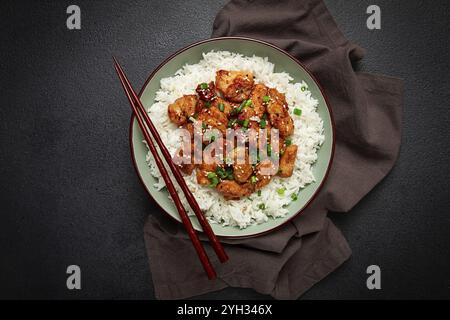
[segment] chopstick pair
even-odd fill
[[[173,162],[170,154],[161,139],[149,116],[131,85],[123,70],[117,60],[113,56],[114,62],[114,66],[143,134],[160,172],[165,182],[167,188],[176,206],[183,224],[191,240],[205,270],[209,279],[214,279],[216,275],[215,271],[197,234],[180,199],[173,183],[159,155],[153,142],[152,137],[156,142],[161,151],[175,178],[181,188],[196,216],[204,232],[207,236],[216,254],[221,262],[227,261],[228,257],[218,239],[215,235],[209,223],[203,214],[197,202],[188,187],[179,169]]]

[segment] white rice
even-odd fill
[[[261,196],[254,192],[250,197],[239,200],[226,201],[216,190],[209,187],[199,185],[196,180],[195,170],[191,176],[185,176],[186,183],[194,195],[204,213],[211,222],[244,228],[256,223],[263,223],[270,218],[284,217],[288,211],[286,207],[292,200],[291,195],[298,192],[308,184],[315,180],[312,170],[312,166],[317,159],[317,152],[324,140],[323,129],[323,123],[316,110],[318,102],[312,97],[305,82],[297,83],[291,83],[292,79],[287,72],[274,73],[274,65],[265,58],[255,56],[249,57],[225,51],[213,51],[203,54],[203,59],[196,64],[183,66],[175,75],[161,80],[161,88],[156,94],[156,102],[150,107],[148,111],[161,137],[171,154],[175,153],[180,144],[179,137],[172,133],[178,127],[169,120],[167,110],[169,105],[183,95],[195,93],[195,89],[199,83],[214,81],[216,71],[221,69],[230,70],[248,70],[253,72],[256,83],[262,83],[269,87],[273,87],[285,94],[289,109],[295,125],[292,143],[299,146],[293,175],[289,178],[282,178],[276,177],[265,187],[261,191]],[[159,179],[154,187],[161,191],[165,186],[164,182],[150,152],[146,159],[149,165],[152,175]],[[301,116],[293,115],[294,107],[302,110]],[[186,208],[190,209],[183,195],[182,200]],[[284,195],[280,195],[277,190],[285,188]],[[265,205],[265,209],[260,209],[261,204]]]

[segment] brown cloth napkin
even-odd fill
[[[218,262],[211,247],[205,242],[206,249],[218,271],[218,280],[210,281],[206,277],[193,248],[181,226],[160,215],[149,215],[144,232],[156,297],[160,299],[177,299],[190,297],[227,287],[237,287],[252,288],[261,293],[270,295],[278,299],[295,299],[342,264],[352,253],[341,233],[327,217],[327,211],[347,212],[389,172],[397,157],[400,145],[403,84],[399,79],[353,71],[352,64],[363,57],[364,50],[346,39],[341,32],[324,4],[321,0],[285,0],[281,1],[263,0],[232,0],[219,12],[214,23],[213,36],[245,36],[268,41],[290,52],[305,64],[320,82],[329,100],[334,116],[336,127],[336,149],[333,163],[327,182],[317,198],[302,214],[276,232],[255,238],[242,240],[224,240],[226,250],[231,260],[223,265]]]

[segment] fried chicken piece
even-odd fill
[[[191,157],[190,161],[187,159],[182,159],[183,157],[183,150],[181,147],[177,152],[173,159],[175,163],[179,163],[177,165],[183,173],[188,174],[186,175],[191,175],[195,167],[193,156],[191,153]],[[191,150],[193,150],[193,146],[191,146]]]
[[[196,175],[197,181],[200,185],[208,185],[210,184],[210,180],[208,179],[207,175],[212,172],[215,172],[218,166],[215,162],[211,164],[203,163],[198,166],[198,167],[196,171]]]
[[[268,103],[267,104],[267,112],[270,114],[284,114],[286,113],[288,109],[288,105],[285,98],[285,95],[279,92],[277,89],[273,88],[269,88],[267,92],[267,96],[268,95],[270,99]]]
[[[294,124],[292,119],[288,111],[288,106],[284,94],[282,94],[275,89],[271,88],[268,91],[268,96],[271,98],[267,105],[267,111],[269,114],[269,118],[270,122],[274,127],[278,129],[281,137],[286,137],[293,134],[294,128]]]
[[[254,108],[248,107],[244,107],[240,113],[239,114],[238,119],[242,121],[248,119],[248,120],[253,117],[257,116],[256,112],[255,112]]]
[[[259,132],[260,126],[258,122],[256,121],[249,121],[248,129],[251,129],[256,131]]]
[[[208,173],[215,172],[217,168],[219,165],[220,159],[215,158],[215,152],[210,152],[212,153],[203,153],[203,161],[198,167],[196,171],[197,182],[201,185],[209,185],[211,181],[207,178]]]
[[[243,183],[247,182],[247,181],[253,173],[253,168],[249,161],[249,157],[248,152],[244,147],[244,151],[242,147],[241,146],[240,148],[236,148],[234,151],[233,167],[233,171],[234,179],[239,183]],[[243,150],[244,152],[244,158],[242,159],[237,157],[241,157],[240,152],[241,154]]]
[[[218,119],[206,111],[205,113],[201,113],[198,118],[199,122],[200,120],[204,126],[209,129],[213,128],[217,129],[221,132],[222,136],[226,134],[227,124],[227,120],[223,119]]]
[[[239,114],[238,119],[242,121],[247,119],[249,120],[254,117],[261,118],[266,111],[266,107],[264,102],[264,98],[267,94],[267,87],[261,84],[256,84],[253,88],[250,95],[248,99],[244,101]]]
[[[252,102],[252,108],[254,112],[254,115],[259,117],[260,119],[266,111],[266,104],[264,101],[264,97],[267,96],[268,90],[268,89],[265,85],[261,84],[256,84],[253,88],[252,90],[249,98]]]
[[[190,176],[193,172],[195,168],[195,165],[193,164],[183,164],[181,165],[180,166],[180,170],[187,175]]]
[[[254,83],[253,74],[248,71],[234,71],[220,70],[216,72],[216,87],[222,94],[225,98],[233,102],[241,102],[249,97],[251,91]]]
[[[197,120],[202,122],[207,128],[213,128],[217,129],[221,132],[223,136],[225,136],[228,122],[227,114],[230,113],[232,108],[231,105],[222,99],[217,98],[211,103],[209,107],[204,106],[197,118]]]
[[[196,89],[196,91],[199,96],[201,100],[209,101],[213,99],[216,95],[215,85],[214,82],[210,82],[209,84],[203,83],[198,85]]]
[[[298,147],[297,145],[291,145],[287,146],[280,160],[279,169],[278,175],[284,178],[292,176],[296,159]]]
[[[210,181],[207,176],[209,172],[214,172],[212,171],[201,170],[199,167],[196,171],[196,173],[197,183],[201,185],[209,185],[210,183]]]
[[[184,95],[183,97],[179,98],[173,103],[168,106],[168,115],[170,120],[179,126],[180,126],[188,122],[189,117],[193,116],[196,111],[196,107],[198,99],[196,95]]]
[[[233,109],[233,107],[231,103],[219,97],[217,97],[213,100],[212,101],[211,108],[215,109],[222,113],[223,114],[228,117]]]
[[[210,101],[198,100],[197,106],[196,107],[196,111],[197,113],[206,112],[205,110],[215,110],[219,111],[226,116],[229,116],[234,107],[231,103],[224,99],[216,96],[215,98]]]
[[[276,175],[278,169],[274,163],[268,159],[262,161],[257,165],[255,169],[256,173],[256,190],[260,189],[267,185],[272,179],[274,175]]]
[[[283,117],[274,116],[270,115],[270,120],[273,126],[279,130],[279,133],[280,137],[287,137],[293,134],[294,130],[294,124],[293,120],[289,114]]]
[[[224,180],[218,184],[217,187],[217,191],[223,194],[224,198],[228,200],[235,200],[248,196],[254,192],[254,187],[255,186],[250,183],[240,184],[233,180]]]
[[[203,110],[202,112],[205,113],[205,112],[226,125],[227,125],[228,119],[227,115],[231,112],[231,105],[230,107],[229,103],[227,107],[225,107],[225,103],[219,102],[215,102],[208,108]],[[222,103],[224,112],[223,110],[222,112],[219,106],[220,103]]]
[[[198,114],[204,109],[202,108],[206,108],[206,104],[211,102],[208,102],[204,100],[199,99],[196,105],[196,111],[194,111]]]

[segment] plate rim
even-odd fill
[[[138,96],[140,99],[148,84],[162,67],[175,57],[181,53],[196,46],[201,45],[205,43],[226,40],[241,40],[259,43],[270,47],[285,55],[297,64],[308,74],[318,87],[324,99],[330,118],[332,137],[331,150],[330,157],[325,174],[320,184],[309,200],[305,203],[306,204],[290,217],[285,220],[281,224],[270,229],[249,235],[236,236],[222,235],[215,235],[223,239],[244,239],[258,237],[276,231],[303,213],[317,197],[327,180],[334,160],[336,139],[335,122],[333,112],[330,106],[329,100],[320,83],[309,69],[298,59],[283,49],[271,43],[261,40],[249,37],[233,36],[224,36],[205,39],[190,44],[182,48],[171,54],[158,65],[149,75],[139,91]],[[136,173],[149,198],[169,217],[174,221],[183,224],[169,213],[155,200],[143,179],[138,168],[134,151],[133,136],[133,127],[136,116],[132,113],[129,126],[129,142],[131,159]],[[203,233],[203,230],[195,230]]]

